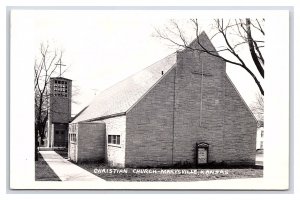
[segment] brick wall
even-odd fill
[[[91,161],[100,161],[105,159],[105,124],[101,123],[88,123],[80,122],[82,123],[78,123],[77,136],[77,141],[76,143],[72,142],[70,144],[70,155],[69,157],[76,162]]]
[[[57,122],[58,123],[69,123],[69,122],[71,119],[71,108],[72,88],[72,81],[70,80],[56,78],[52,78],[51,80],[50,78],[50,93],[51,91],[50,97],[51,95],[50,102],[50,108],[49,117],[51,118],[51,122],[53,123]],[[57,80],[62,80],[67,82],[68,92],[68,96],[66,97],[58,96],[54,96],[54,81]]]
[[[127,113],[126,140],[126,166],[153,166],[166,165],[186,162],[194,164],[196,159],[196,142],[205,142],[209,144],[209,149],[208,162],[219,162],[226,161],[232,163],[253,163],[254,159],[255,145],[256,122],[243,101],[227,77],[225,62],[217,57],[195,51],[185,50],[177,53],[177,67],[173,69],[167,74]],[[202,34],[200,37],[201,42],[208,50],[214,50],[214,48],[206,35]],[[174,76],[176,77],[174,86]]]
[[[239,95],[239,94],[228,77],[226,75],[225,80],[225,116],[224,133],[226,137],[224,137],[224,150],[225,154],[223,156],[225,161],[231,163],[236,163],[255,164],[256,148],[256,121],[255,119],[246,105],[242,100]]]
[[[196,159],[196,143],[204,142],[209,144],[209,149],[208,162],[222,162],[223,146],[223,126],[224,118],[223,111],[224,103],[223,99],[224,95],[224,89],[223,78],[225,74],[225,63],[216,57],[205,54],[199,54],[198,52],[184,51],[179,53],[177,59],[178,67],[176,73],[175,100],[175,113],[174,144],[174,163],[186,162],[189,163],[194,164]]]
[[[173,115],[174,93],[174,80],[175,70],[173,69],[165,75],[163,79],[156,85],[127,113],[126,130],[127,133],[126,138],[126,166],[149,166],[172,165],[172,157],[173,125]]]
[[[126,116],[117,116],[119,117],[115,117],[99,121],[94,121],[97,122],[102,122],[106,124],[106,133],[105,138],[103,138],[106,144],[106,159],[107,163],[111,166],[118,167],[124,167],[125,165],[125,147],[126,127]],[[107,139],[108,135],[120,135],[120,145],[112,144],[107,144]]]
[[[104,160],[105,158],[105,124],[101,123],[83,123],[83,122],[78,124],[78,161],[95,161]]]

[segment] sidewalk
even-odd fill
[[[58,154],[54,151],[40,151],[40,153],[44,159],[50,167],[57,175],[62,181],[105,181],[105,180],[98,177],[85,170],[70,162],[65,159]]]

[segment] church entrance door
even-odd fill
[[[64,147],[65,145],[65,131],[63,130],[55,130],[54,139],[54,146],[57,147]]]

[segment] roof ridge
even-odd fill
[[[168,55],[140,70],[128,76],[120,81],[116,82],[109,87],[99,92],[87,106],[80,114],[76,115],[77,117],[72,121],[75,123],[79,121],[101,117],[117,112],[125,112],[137,101],[154,85],[160,80],[161,76],[160,70],[167,71],[176,63],[176,57],[177,53],[176,51]],[[103,106],[98,106],[101,104]]]

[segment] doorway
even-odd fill
[[[65,143],[66,131],[64,130],[55,130],[54,139],[54,146],[57,147],[65,147]]]

